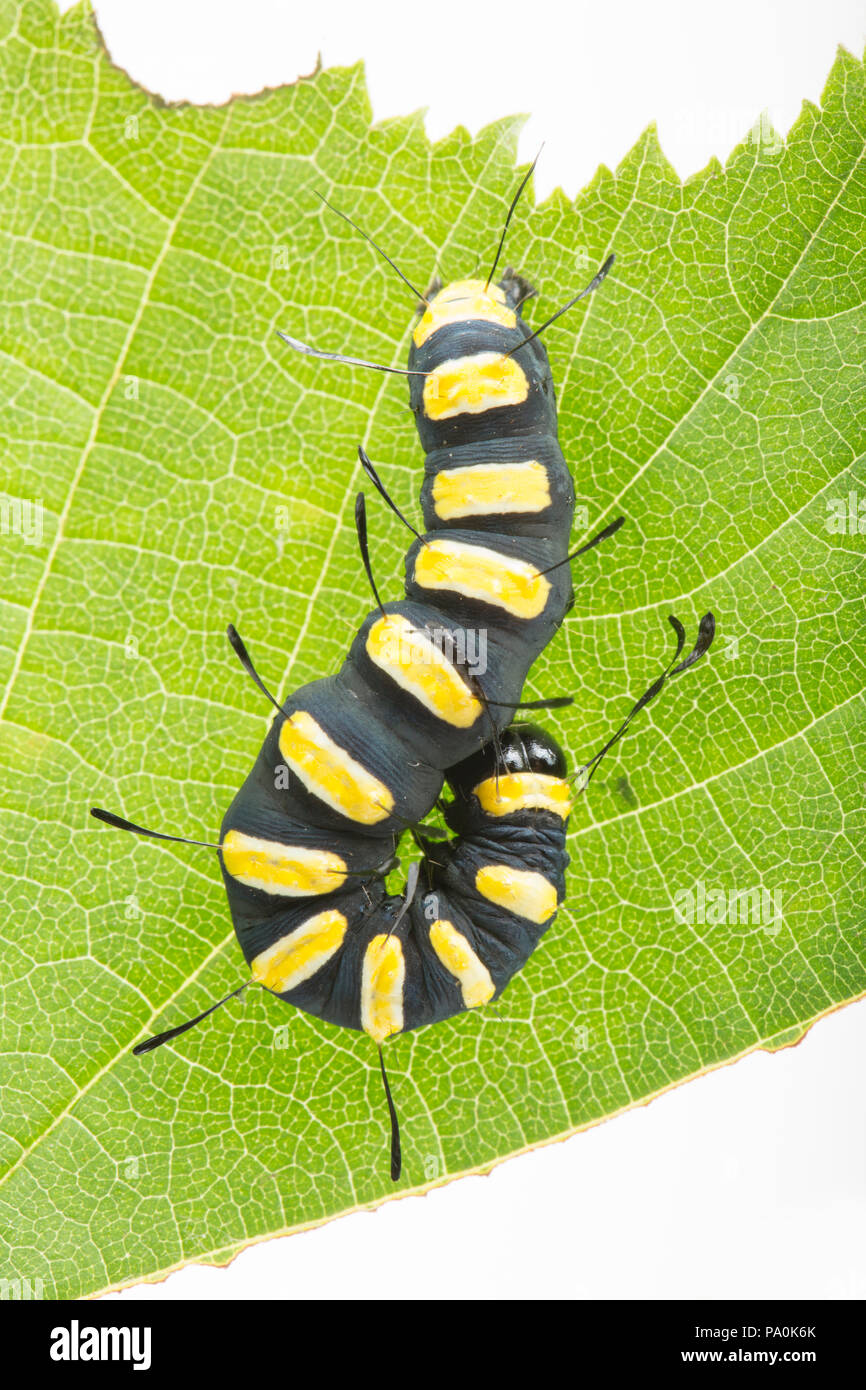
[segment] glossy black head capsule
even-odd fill
[[[511,725],[499,738],[499,751],[491,740],[481,749],[448,770],[447,779],[456,796],[469,796],[476,785],[494,776],[497,768],[500,776],[523,772],[536,772],[563,779],[568,771],[564,753],[553,736],[536,724],[525,722]]]
[[[540,726],[528,722],[513,724],[500,735],[497,746],[492,740],[477,752],[448,770],[446,777],[454,795],[454,802],[447,808],[446,819],[450,827],[459,832],[468,828],[469,823],[492,812],[495,819],[500,820],[504,815],[519,814],[523,811],[522,798],[515,798],[510,810],[509,784],[504,779],[523,773],[540,774],[554,782],[563,784],[561,793],[564,804],[567,799],[565,780],[567,772],[566,758],[556,739]]]

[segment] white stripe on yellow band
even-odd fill
[[[539,925],[545,922],[556,912],[558,904],[556,889],[542,874],[533,871],[521,870],[505,865],[488,865],[478,870],[476,876],[476,890],[483,896],[498,906]]]
[[[361,824],[374,824],[388,817],[394,805],[393,796],[386,786],[371,774],[332,739],[308,713],[299,710],[285,721],[279,733],[279,748],[287,764],[309,791],[336,811]]]
[[[341,947],[348,925],[346,917],[336,910],[328,910],[313,916],[289,934],[255,957],[251,965],[252,978],[274,993],[283,993],[296,987],[309,978],[327,962]]]
[[[522,404],[528,398],[529,386],[524,370],[515,359],[496,352],[486,352],[445,361],[427,373],[423,389],[423,406],[426,417],[434,422],[464,414],[480,414],[489,409]]]
[[[495,993],[495,987],[487,968],[474,951],[465,936],[448,920],[438,918],[430,927],[430,941],[442,965],[459,982],[464,1005],[468,1009],[488,1003]]]
[[[405,963],[401,942],[396,936],[382,934],[374,937],[366,948],[363,961],[361,991],[361,1020],[363,1028],[378,1044],[403,1028],[403,992],[405,977]]]
[[[251,836],[236,830],[229,830],[222,843],[222,857],[226,870],[241,883],[274,894],[286,896],[304,896],[331,892],[341,887],[345,881],[347,865],[342,858],[329,851],[291,846]]]
[[[484,811],[493,816],[503,816],[527,809],[546,810],[566,819],[572,809],[569,784],[562,779],[546,774],[523,772],[492,777],[477,785],[473,790]]]
[[[446,590],[501,608],[515,616],[524,619],[534,619],[544,610],[551,585],[532,564],[489,548],[442,538],[421,546],[414,560],[414,576],[416,583],[427,589]]]
[[[441,290],[430,303],[415,328],[413,335],[415,346],[420,347],[443,326],[457,322],[477,320],[497,323],[513,329],[516,325],[516,312],[507,306],[504,292],[496,285],[490,285],[485,289],[485,282],[478,280],[455,281]]]
[[[535,513],[545,510],[551,503],[548,475],[543,465],[534,459],[524,462],[473,465],[465,468],[440,471],[433,480],[432,497],[436,516],[443,520],[474,516]]]
[[[403,689],[416,698],[434,715],[457,728],[470,728],[482,713],[482,707],[449,659],[427,635],[417,629],[402,615],[390,614],[371,625],[365,648],[371,660]]]

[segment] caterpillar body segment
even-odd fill
[[[549,537],[551,524],[572,513],[575,487],[554,434],[530,434],[513,438],[491,439],[434,448],[426,456],[421,501],[425,525],[429,529],[473,529],[477,531],[503,531],[511,535]]]
[[[507,731],[500,745],[514,777],[523,773],[533,788],[540,780],[558,794],[558,809],[509,801],[487,812],[479,799],[479,790],[497,776],[497,757],[492,744],[449,771],[448,779],[455,796],[448,817],[455,836],[450,845],[437,842],[423,862],[419,885],[412,899],[385,892],[381,862],[361,887],[355,881],[328,894],[290,901],[266,889],[238,883],[228,869],[223,849],[223,871],[238,937],[254,979],[291,1004],[339,1026],[366,1031],[376,1042],[491,1001],[520,968],[552,921],[564,893],[565,839],[569,801],[564,759],[554,739],[532,725],[517,725]],[[327,836],[328,851],[350,860],[353,834]],[[526,883],[527,865],[532,864],[532,882]]]
[[[485,533],[454,529],[439,537],[428,532],[424,542],[413,542],[406,557],[406,591],[411,600],[435,602],[450,619],[469,631],[484,630],[488,647],[492,641],[499,650],[512,652],[517,669],[522,670],[521,685],[532,662],[554,637],[573,598],[569,566],[559,564],[565,554],[566,540]]]
[[[529,435],[556,437],[557,428],[555,396],[547,353],[539,338],[528,343],[532,333],[515,308],[519,295],[513,278],[506,277],[499,285],[490,284],[485,292],[482,281],[457,282],[440,290],[417,323],[409,348],[410,400],[424,451]],[[507,322],[492,318],[497,312],[507,316]]]

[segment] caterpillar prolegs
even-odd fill
[[[370,564],[363,493],[357,498],[356,523],[362,557],[377,603],[360,628],[340,672],[304,686],[280,704],[268,693],[233,627],[228,633],[240,660],[278,710],[257,759],[224,817],[217,848],[235,930],[254,982],[329,1024],[365,1031],[380,1047],[392,1036],[489,1003],[499,995],[549,928],[563,897],[571,787],[557,740],[533,724],[513,722],[529,667],[560,626],[573,598],[568,549],[574,507],[574,484],[558,443],[556,405],[549,362],[540,335],[553,319],[533,331],[521,318],[520,305],[535,292],[511,270],[493,280],[507,227],[525,178],[509,210],[490,276],[430,289],[412,330],[408,367],[410,398],[426,460],[421,502],[426,531],[417,533],[406,557],[405,600],[381,604]],[[637,711],[707,650],[713,635],[712,615],[706,614],[695,647],[683,661],[683,626],[671,618],[678,639],[674,659],[634,706],[612,739],[582,768],[583,786]],[[423,852],[403,894],[388,894],[384,880],[406,831],[412,832]],[[420,824],[438,801],[453,839],[431,840]],[[392,1127],[392,1177],[400,1176],[399,1140],[393,1103],[382,1063]],[[281,334],[299,352],[388,371],[396,370],[317,350]],[[366,473],[385,501],[404,519],[363,450],[358,450]],[[147,1052],[208,1015],[200,1017],[137,1046]],[[93,811],[98,818],[142,834],[153,834],[106,811]],[[566,309],[602,282],[612,257]],[[619,517],[581,550],[614,533]],[[454,800],[440,801],[445,780]]]

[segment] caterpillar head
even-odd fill
[[[486,808],[486,801],[499,798],[497,806],[491,811],[493,815],[508,814],[501,809],[518,784],[515,780],[522,774],[538,774],[552,787],[554,781],[563,785],[563,808],[567,802],[566,761],[563,751],[553,736],[539,726],[528,722],[514,723],[500,735],[497,749],[492,741],[463,761],[448,770],[447,779],[455,797],[452,810],[455,828],[470,808]],[[514,809],[526,809],[515,804]]]

